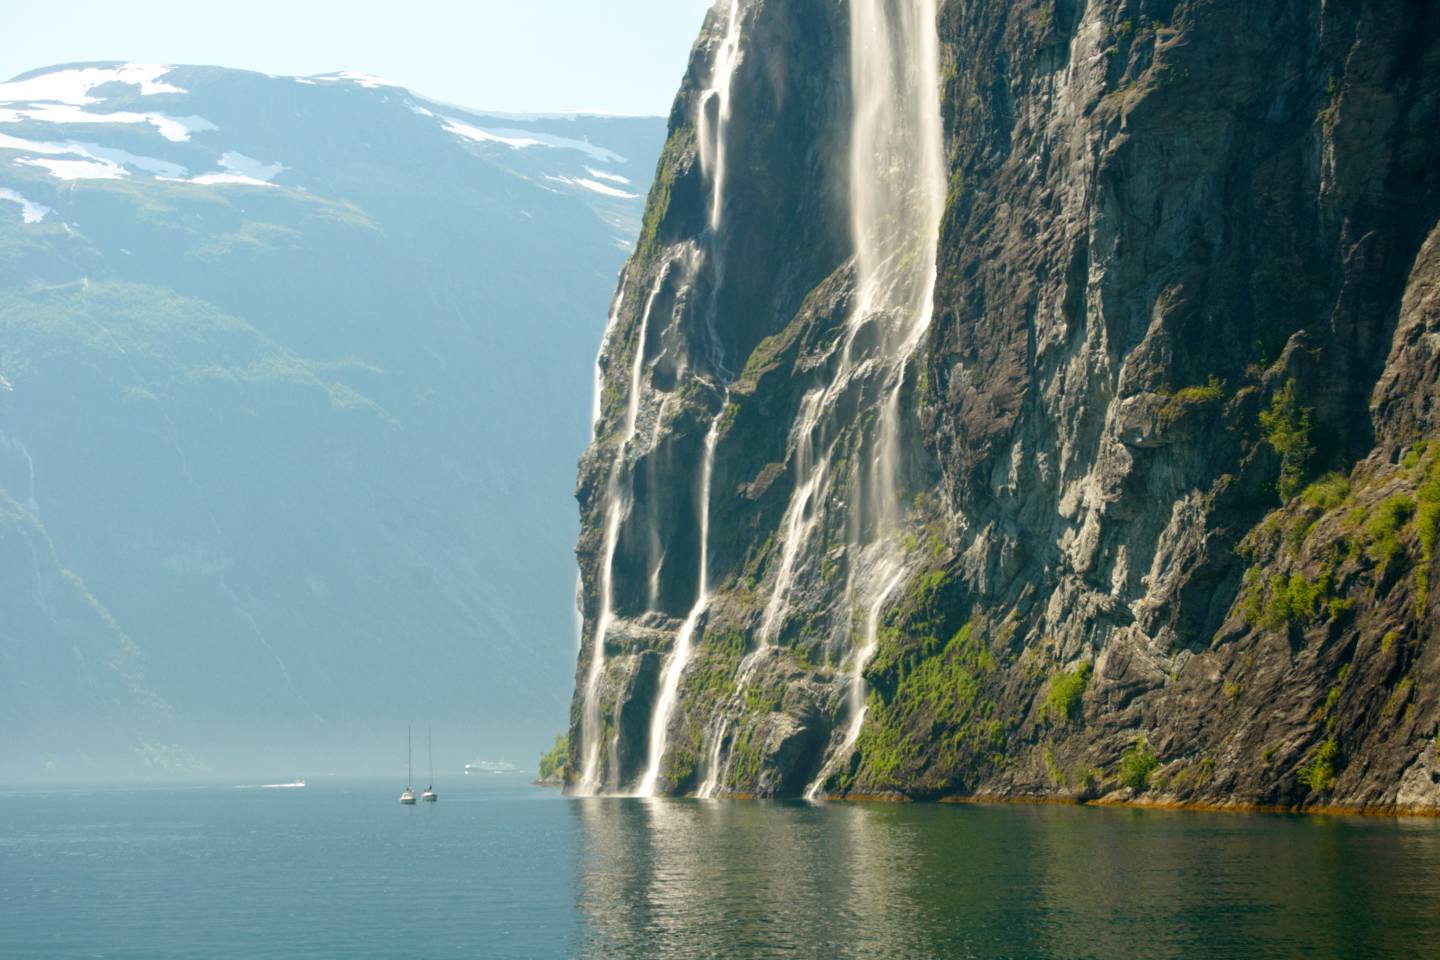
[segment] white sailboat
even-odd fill
[[[433,740],[431,728],[427,724],[427,753],[429,764],[429,785],[425,791],[421,794],[421,801],[432,803],[438,801],[438,796],[433,787]]]
[[[399,801],[402,805],[416,805],[416,795],[411,784],[413,779],[412,762],[411,730],[407,725],[407,786],[400,796]]]

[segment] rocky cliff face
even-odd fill
[[[1167,803],[1440,810],[1437,746],[1440,611],[1432,584],[1440,492],[1440,228],[1440,13],[1423,4],[1214,0],[849,0],[721,0],[708,19],[674,109],[639,248],[626,269],[599,364],[600,416],[580,474],[584,632],[572,718],[572,791],[752,795],[1065,797]]]

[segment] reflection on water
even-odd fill
[[[396,805],[394,782],[316,782],[302,791],[236,790],[227,786],[0,792],[0,958],[143,960],[394,960],[398,957],[545,958],[815,957],[820,958],[1339,958],[1440,957],[1440,821],[1231,815],[1049,807],[962,807],[590,799],[571,801],[513,778],[470,778],[443,788],[441,803],[420,809]]]
[[[1051,807],[892,806],[588,799],[570,804],[580,842],[577,898],[582,956],[1067,957],[1197,957],[1418,956],[1440,933],[1440,824],[1428,821],[1306,818]]]

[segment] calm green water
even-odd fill
[[[10,958],[851,957],[1440,957],[1440,822],[1225,815],[1048,807],[912,807],[619,800],[574,801],[516,782],[486,776],[445,784],[435,807],[401,808],[390,783],[317,783],[304,790],[205,788],[0,792],[0,957]]]

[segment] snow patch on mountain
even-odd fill
[[[403,89],[402,85],[381,77],[356,71],[345,71],[337,73],[317,76],[307,79],[324,82],[345,81],[351,82],[367,89],[392,88]]]
[[[541,145],[540,141],[525,136],[513,137],[508,137],[448,118],[441,118],[445,120],[444,129],[462,138],[476,142],[492,142],[501,144],[514,149],[523,149]]]
[[[36,141],[0,134],[0,150],[13,150],[52,156],[69,156],[116,165],[131,167],[167,177],[183,177],[187,171],[183,166],[156,158],[134,154],[124,150],[87,142],[68,141],[64,142]]]
[[[222,155],[219,162],[220,166],[230,174],[242,177],[248,180],[268,183],[287,168],[281,163],[266,164],[237,151],[229,151]]]
[[[128,176],[128,170],[112,162],[100,160],[70,160],[47,158],[22,158],[15,162],[19,164],[42,168],[58,179],[67,181],[93,179],[105,180],[120,179]]]
[[[586,167],[586,172],[590,174],[592,177],[616,183],[627,185],[633,183],[629,178],[616,174],[610,172],[598,170],[590,167]]]
[[[448,117],[442,117],[445,130],[463,138],[473,141],[498,143],[514,149],[525,149],[536,147],[578,151],[599,162],[625,164],[628,160],[615,152],[585,141],[555,136],[538,131],[508,128],[482,128]]]
[[[122,111],[104,113],[84,110],[76,106],[64,104],[42,104],[37,106],[0,108],[0,123],[15,123],[30,121],[58,124],[150,124],[165,138],[173,142],[187,142],[193,133],[217,130],[216,126],[207,119],[197,116],[176,117],[165,114]]]
[[[20,80],[0,84],[0,102],[51,102],[79,106],[101,102],[102,98],[90,96],[91,91],[102,85],[116,83],[138,87],[141,96],[169,93],[183,94],[187,91],[159,80],[172,70],[169,66],[131,63],[116,67],[91,67],[63,69]]]
[[[276,185],[266,181],[238,174],[226,173],[213,173],[195,177],[185,182],[204,185],[242,185],[268,187],[275,187]]]
[[[42,222],[49,213],[54,212],[49,208],[34,202],[14,191],[6,188],[0,188],[0,200],[8,201],[19,205],[22,222],[29,224]],[[8,390],[8,382],[4,382],[5,386]]]
[[[588,178],[575,178],[564,176],[546,175],[545,179],[552,181],[580,187],[602,195],[625,199],[639,199],[638,195],[625,192],[616,188]]]

